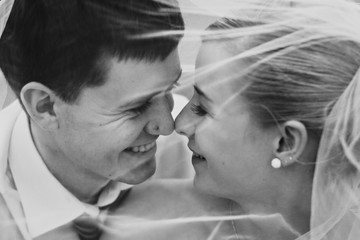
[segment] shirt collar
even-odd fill
[[[85,204],[80,201],[71,193],[53,176],[44,163],[33,142],[28,121],[26,114],[22,112],[15,124],[11,139],[10,146],[9,160],[12,173],[22,203],[29,232],[32,237],[36,237],[40,235],[72,221],[81,215],[85,213],[95,216],[99,214],[99,206],[107,205],[115,200],[122,189],[127,189],[129,185],[118,183],[114,183],[101,193],[98,204],[94,205]]]

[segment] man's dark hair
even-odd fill
[[[154,0],[15,0],[14,5],[4,32],[0,40],[0,66],[9,84],[18,97],[23,86],[30,82],[39,82],[50,88],[63,100],[69,103],[73,103],[83,88],[88,87],[100,86],[105,83],[106,71],[105,60],[110,57],[116,57],[119,61],[129,59],[150,61],[164,60],[177,46],[182,36],[184,24],[181,14],[176,4],[164,4],[164,1]]]

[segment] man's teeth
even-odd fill
[[[206,160],[206,158],[201,155],[194,153],[194,156],[201,159]]]
[[[138,153],[139,152],[146,152],[153,148],[156,144],[155,140],[154,142],[148,144],[132,147],[129,148],[130,151]]]

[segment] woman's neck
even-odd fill
[[[293,239],[309,231],[310,227],[310,211],[304,211],[302,207],[296,206],[296,204],[277,204],[276,206],[266,207],[262,204],[257,204],[253,202],[252,203],[244,204],[237,201],[230,203],[229,210],[231,216],[242,216],[241,220],[234,220],[233,222],[234,228],[243,233],[249,232],[249,228],[252,234],[256,234],[261,238],[259,234],[264,234],[264,236],[279,235],[279,234],[285,237],[282,239]]]

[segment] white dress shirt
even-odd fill
[[[104,206],[115,201],[121,190],[131,187],[128,185],[115,182],[102,192],[96,205],[91,205],[81,202],[71,193],[53,176],[44,163],[35,146],[31,135],[28,120],[25,113],[22,110],[16,121],[11,135],[9,153],[9,166],[6,173],[8,185],[10,189],[7,189],[7,196],[11,195],[12,204],[18,204],[22,206],[23,214],[23,219],[17,217],[18,224],[21,231],[32,238],[34,238],[72,221],[85,213],[95,217],[100,215],[99,206]],[[21,208],[17,208],[18,212],[15,215],[19,216]]]

